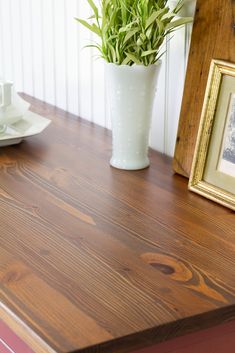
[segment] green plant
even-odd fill
[[[82,19],[76,18],[78,22],[100,37],[100,43],[93,44],[87,46],[97,48],[101,55],[106,61],[120,65],[126,65],[141,64],[147,66],[156,63],[162,54],[160,54],[160,50],[165,37],[184,24],[191,22],[192,18],[181,18],[175,19],[177,14],[183,6],[183,0],[179,0],[173,11],[167,5],[167,0],[101,0],[98,7],[93,0],[87,0],[92,10],[93,14],[87,21]]]

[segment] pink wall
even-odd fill
[[[0,353],[12,353],[12,351],[15,353],[34,353],[31,349],[14,334],[1,320],[0,323]],[[10,349],[6,348],[8,346]]]

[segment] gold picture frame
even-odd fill
[[[221,204],[235,211],[235,65],[221,60],[212,60],[204,102],[198,136],[189,183],[189,189],[205,197]]]

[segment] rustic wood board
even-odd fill
[[[151,152],[151,168],[145,170],[132,172],[117,170],[109,166],[111,150],[111,135],[108,130],[84,121],[36,100],[25,96],[30,101],[35,112],[52,119],[52,123],[42,134],[28,139],[20,145],[0,149],[0,319],[36,353],[122,353],[134,351],[182,335],[235,319],[235,218],[232,212],[187,190],[187,181],[179,175],[172,175],[172,160],[156,152]]]
[[[234,28],[235,20],[235,0],[198,0],[197,5],[190,52],[183,100],[177,138],[173,167],[176,172],[184,176],[189,177],[190,173],[200,119],[208,76],[210,65],[212,59],[223,59],[231,62],[235,62],[235,32]]]

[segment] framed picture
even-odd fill
[[[190,190],[208,198],[234,210],[235,210],[235,64],[217,60],[212,60],[201,119],[189,185]]]

